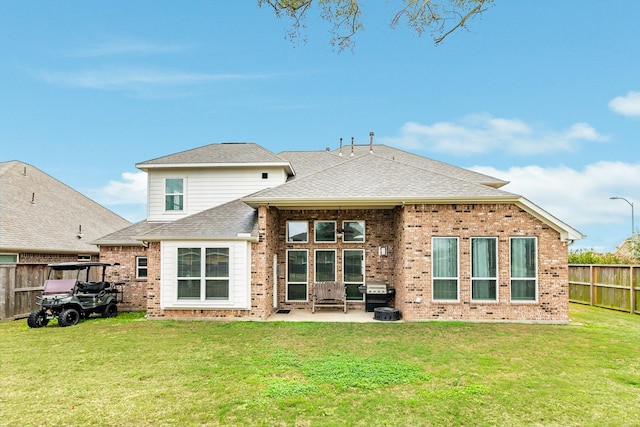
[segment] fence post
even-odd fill
[[[634,273],[634,267],[632,264],[630,267],[630,313],[634,315],[635,307],[635,294]]]
[[[594,304],[594,278],[594,265],[589,265],[590,271],[590,305],[593,306]]]

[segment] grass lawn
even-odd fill
[[[43,329],[29,329],[25,320],[0,323],[0,424],[10,426],[46,425],[163,426],[235,425],[240,426],[426,426],[430,425],[501,426],[640,426],[640,316],[571,304],[571,325],[547,325],[441,322],[423,323],[323,323],[146,321],[141,314],[125,313],[114,319],[90,319],[70,328],[59,328],[55,321]]]

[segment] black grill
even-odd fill
[[[363,286],[359,288],[365,297],[365,312],[374,312],[375,308],[384,307],[393,307],[395,292],[395,288],[388,287],[388,283],[386,281],[376,280],[369,281]]]

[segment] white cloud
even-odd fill
[[[588,236],[587,247],[602,247],[606,250],[613,250],[631,232],[630,207],[624,201],[610,200],[611,196],[624,197],[636,205],[640,204],[640,200],[632,198],[637,194],[637,184],[640,180],[640,163],[602,161],[587,165],[581,171],[564,166],[556,167],[529,166],[525,167],[512,167],[506,170],[500,170],[490,167],[474,167],[469,169],[509,181],[502,189],[521,195]]]
[[[616,113],[627,116],[634,117],[640,117],[640,92],[629,91],[626,96],[619,96],[612,99],[609,103],[609,108]]]
[[[133,173],[129,172],[125,172],[121,174],[122,181],[118,181],[112,180],[105,186],[101,188],[92,190],[92,195],[95,200],[102,204],[109,205],[136,204],[140,204],[145,205],[147,200],[147,174],[144,172],[139,172]]]
[[[105,90],[121,90],[138,89],[142,87],[159,86],[174,86],[199,85],[234,80],[241,80],[265,78],[269,76],[257,74],[227,74],[199,73],[157,70],[145,68],[130,68],[116,68],[71,72],[55,72],[39,71],[34,73],[35,77],[50,84]]]
[[[133,55],[153,55],[174,53],[183,51],[188,47],[174,44],[160,44],[136,40],[118,39],[98,44],[86,45],[68,53],[67,55],[74,58],[90,58],[110,56]]]
[[[521,120],[516,119],[496,118],[486,114],[474,114],[465,117],[457,122],[439,122],[431,125],[412,122],[405,123],[400,130],[400,136],[379,138],[382,142],[412,150],[428,150],[438,152],[445,152],[463,155],[470,155],[499,150],[521,155],[542,154],[560,151],[573,151],[581,142],[598,142],[608,140],[606,136],[599,134],[593,127],[586,123],[575,123],[565,130],[559,131],[551,131],[537,128]]]

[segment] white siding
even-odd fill
[[[186,308],[191,309],[250,309],[250,286],[251,244],[245,241],[212,241],[208,242],[196,241],[166,241],[161,243],[161,266],[160,297],[162,309]],[[187,247],[191,248],[198,247],[202,248],[211,247],[229,247],[230,261],[229,300],[225,301],[218,300],[196,301],[188,300],[178,301],[177,296],[177,249]]]
[[[148,221],[173,221],[231,201],[264,189],[276,186],[286,182],[287,176],[283,167],[261,167],[239,168],[193,169],[178,169],[150,170],[148,180]],[[184,178],[184,211],[178,212],[165,212],[164,195],[164,183],[166,178]],[[262,178],[263,173],[269,174],[267,179]]]

